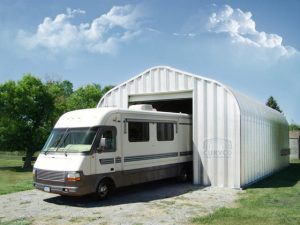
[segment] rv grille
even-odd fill
[[[55,171],[41,170],[37,170],[37,179],[52,181],[56,181],[63,182],[65,181],[65,172],[63,171]]]

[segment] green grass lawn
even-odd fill
[[[224,225],[251,224],[274,224],[278,225],[287,224],[291,225],[294,224],[300,224],[300,162],[293,162],[288,168],[246,189],[246,192],[238,202],[238,206],[235,208],[222,208],[211,214],[205,217],[197,217],[192,220],[192,224],[211,224],[215,225],[220,224]]]
[[[9,153],[0,153],[0,195],[6,194],[14,192],[32,189],[32,170],[26,170],[22,169],[22,156],[17,154]]]

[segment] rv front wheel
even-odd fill
[[[108,180],[102,180],[99,184],[97,188],[96,194],[97,192],[97,196],[100,200],[104,199],[111,193],[112,189],[112,185],[110,181]]]

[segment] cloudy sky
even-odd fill
[[[95,0],[84,1],[70,0],[53,1],[25,0],[0,0],[0,82],[20,79],[24,73],[29,72],[46,80],[70,80],[76,88],[89,83],[97,83],[103,85],[118,84],[152,66],[165,65],[215,79],[264,103],[269,96],[274,95],[288,120],[300,123],[300,12],[300,1],[296,0],[235,1],[183,0],[176,1],[168,0],[135,1]]]

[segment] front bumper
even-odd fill
[[[91,181],[90,176],[85,176],[82,171],[79,171],[81,179],[78,181],[67,181],[66,179],[69,172],[63,171],[55,171],[36,169],[36,173],[33,177],[33,185],[36,189],[41,190],[46,192],[69,196],[82,196],[96,191],[93,183]]]
[[[33,182],[33,186],[37,189],[45,192],[52,193],[69,196],[82,196],[90,193],[90,192],[87,188],[83,187],[78,187],[62,186],[58,186]]]

